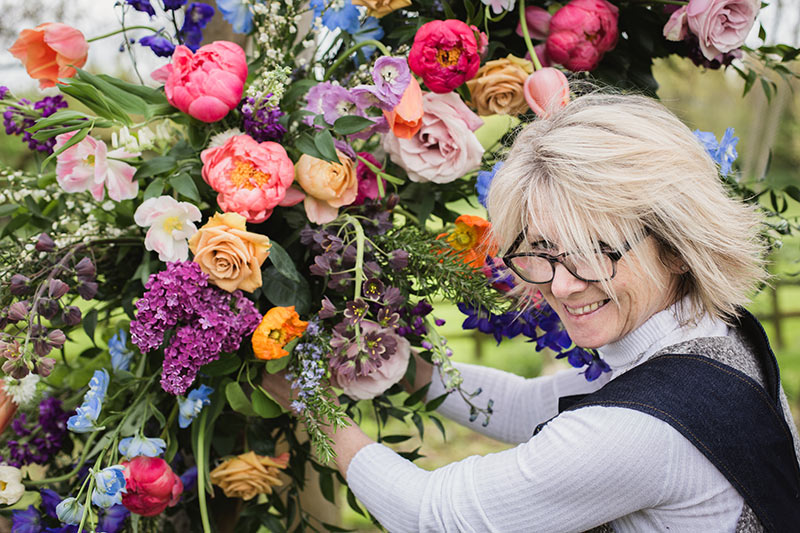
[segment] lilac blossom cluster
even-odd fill
[[[166,392],[182,396],[193,383],[199,369],[204,365],[218,359],[221,353],[238,351],[243,336],[252,334],[262,318],[252,301],[246,298],[241,291],[228,293],[209,284],[208,277],[195,262],[185,261],[168,263],[166,270],[151,275],[145,286],[146,292],[136,304],[137,314],[130,327],[132,341],[144,354],[163,345],[165,333],[169,330],[175,331],[165,348],[161,385]]]
[[[27,413],[20,413],[13,421],[11,426],[17,437],[7,441],[9,457],[0,458],[0,463],[5,462],[12,466],[19,467],[35,463],[43,465],[48,463],[55,454],[60,451],[64,438],[67,433],[66,421],[72,413],[63,411],[61,400],[51,397],[43,399],[39,405],[39,413],[38,420],[29,420]]]
[[[22,135],[22,140],[27,143],[30,150],[51,154],[56,141],[55,136],[41,141],[34,139],[31,133],[26,130],[34,125],[37,119],[50,116],[59,109],[66,108],[68,104],[61,95],[45,97],[32,105],[30,100],[20,99],[15,104],[7,105],[3,115],[3,124],[7,135]],[[0,86],[0,99],[4,98],[9,92],[7,87]]]
[[[285,126],[280,123],[280,119],[285,113],[277,107],[269,103],[272,94],[267,94],[263,98],[247,97],[241,107],[243,122],[243,130],[258,142],[263,142],[267,141],[280,142],[287,130]]]

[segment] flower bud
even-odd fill
[[[48,293],[49,297],[56,300],[60,298],[69,291],[69,286],[65,283],[58,279],[51,279],[49,283],[48,289]]]
[[[30,288],[30,279],[23,275],[20,274],[16,274],[11,277],[9,286],[9,290],[12,295],[18,296],[22,296],[29,292]]]
[[[401,270],[407,267],[409,255],[407,251],[400,249],[395,249],[390,253],[389,260],[389,264],[392,269],[397,270]]]
[[[35,338],[32,342],[33,346],[33,352],[40,357],[44,357],[50,353],[52,349],[51,345],[47,342],[46,337]]]
[[[55,243],[47,233],[43,233],[39,235],[35,248],[37,251],[44,252],[52,252],[56,247]]]
[[[35,368],[35,373],[43,377],[49,376],[55,366],[56,360],[52,358],[46,357],[42,357],[36,361]]]
[[[400,199],[399,195],[395,193],[390,193],[386,198],[386,208],[389,210],[393,210],[398,204],[400,200]]]
[[[54,300],[46,298],[43,298],[38,301],[37,308],[37,312],[43,317],[49,320],[54,318],[57,314],[59,310],[58,303]]]
[[[21,379],[29,374],[29,370],[25,364],[24,360],[20,358],[15,360],[8,360],[4,362],[2,366],[2,370],[5,374],[14,378],[15,379]]]
[[[70,326],[74,326],[78,325],[81,321],[82,315],[81,310],[76,306],[65,306],[62,316],[62,319],[65,325]]]
[[[8,307],[8,319],[13,323],[25,319],[29,311],[30,307],[27,301],[18,301]]]
[[[66,337],[62,330],[58,329],[54,329],[48,333],[47,338],[49,342],[53,347],[58,349],[62,347],[66,341]]]
[[[78,275],[87,278],[94,278],[96,271],[94,264],[89,257],[85,257],[76,264],[75,268]]]
[[[96,282],[86,281],[82,281],[78,286],[77,290],[80,296],[85,300],[89,300],[93,299],[96,294],[98,289],[98,285]]]

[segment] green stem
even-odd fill
[[[95,463],[95,468],[89,472],[89,484],[84,505],[84,510],[78,530],[78,533],[83,532],[83,527],[89,515],[91,508],[91,499],[95,481],[93,475],[99,468],[105,452],[104,449],[99,455]]]
[[[87,38],[87,42],[93,42],[99,40],[122,33],[129,30],[136,29],[147,29],[153,31],[154,33],[158,33],[158,30],[148,26],[138,25],[136,26],[130,26],[126,28],[121,28],[105,34],[88,39]]]
[[[530,38],[528,30],[525,9],[525,0],[519,0],[519,15],[520,23],[523,34],[523,38],[532,60],[534,68],[534,71],[542,69],[542,67]]]
[[[199,427],[196,462],[197,466],[197,476],[198,499],[200,510],[202,524],[204,533],[211,533],[211,529],[206,500],[206,487],[205,472],[206,466],[205,441],[206,425],[208,409],[203,409],[198,420]]]
[[[358,220],[354,217],[350,215],[346,215],[346,222],[353,226],[356,234],[356,252],[355,275],[354,299],[361,297],[361,288],[364,276],[363,269],[365,241],[365,236],[363,228]]]
[[[390,56],[391,54],[384,44],[376,40],[370,40],[366,40],[354,45],[341,54],[329,69],[325,73],[323,81],[327,81],[331,75],[352,53],[365,46],[374,46],[380,50],[383,55]]]
[[[60,476],[38,480],[23,481],[26,486],[40,486],[54,484],[59,482],[68,480],[79,472],[83,466],[85,462],[94,440],[98,433],[96,430],[95,432],[91,433],[87,440],[80,459],[74,469],[68,473]]]
[[[404,208],[399,205],[392,210],[395,212],[405,217],[413,222],[418,226],[420,226],[420,222],[417,216],[408,211]]]

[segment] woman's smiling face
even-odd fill
[[[583,281],[575,277],[561,263],[556,263],[554,278],[550,283],[537,285],[543,296],[561,319],[571,339],[579,346],[585,348],[597,348],[621,339],[637,328],[652,316],[670,306],[674,301],[677,276],[660,262],[656,239],[647,237],[632,246],[617,263],[616,274],[609,284],[616,294],[617,302],[613,300],[600,283]],[[657,265],[656,279],[651,279],[637,263],[645,257],[651,265]],[[549,253],[558,254],[564,250],[555,250]],[[534,236],[531,241],[535,242],[540,237]]]

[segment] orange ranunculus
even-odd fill
[[[494,242],[489,240],[490,222],[480,217],[471,215],[460,215],[455,222],[455,229],[448,233],[442,233],[436,238],[444,238],[451,247],[454,253],[462,257],[463,262],[477,268],[483,267],[487,255],[493,256],[498,252],[498,247]]]
[[[396,137],[407,139],[412,138],[419,130],[422,126],[423,109],[422,96],[422,91],[416,79],[412,76],[409,84],[404,92],[398,105],[390,112],[384,110],[384,115],[388,123],[390,128]]]
[[[289,354],[283,348],[286,344],[303,333],[309,322],[301,321],[293,305],[289,307],[272,307],[265,315],[252,336],[252,344],[255,356],[260,359],[265,360],[278,359]]]
[[[412,3],[411,0],[352,0],[353,5],[363,6],[367,7],[367,15],[380,18],[400,8],[408,7]]]
[[[21,61],[32,78],[38,79],[40,88],[54,87],[59,78],[66,78],[74,76],[76,72],[75,67],[82,67],[86,62],[89,46],[83,34],[78,30],[62,23],[44,23],[33,29],[25,29],[20,32],[20,37],[9,47],[9,52]]]
[[[257,455],[251,451],[227,460],[210,472],[210,479],[213,484],[219,486],[223,491],[226,497],[232,498],[237,497],[247,501],[259,494],[271,494],[274,486],[284,485],[278,476],[281,469],[285,469],[288,464],[289,454],[285,452],[279,456],[273,458]]]

